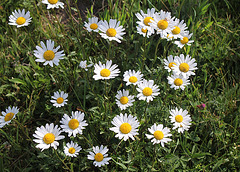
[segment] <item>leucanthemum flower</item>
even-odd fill
[[[91,17],[93,18],[88,18],[88,24],[87,22],[83,22],[86,23],[84,25],[88,31],[88,32],[95,31],[93,32],[98,32],[99,30],[99,26],[101,25],[102,21],[100,20],[99,22],[97,17]]]
[[[154,85],[154,81],[152,80],[146,81],[148,80],[144,80],[138,84],[138,88],[136,88],[139,93],[137,96],[139,100],[143,100],[149,102],[149,101],[153,101],[153,97],[154,98],[158,95],[160,94],[159,89],[157,85]]]
[[[6,112],[2,111],[2,116],[0,116],[0,128],[1,128],[5,125],[9,124],[14,117],[15,119],[16,114],[20,111],[19,110],[17,107],[13,106],[11,109],[10,105],[6,110]]]
[[[190,115],[186,115],[188,114],[188,111],[186,110],[183,111],[183,110],[181,107],[179,111],[177,107],[174,111],[174,109],[170,110],[170,114],[171,114],[170,118],[171,120],[171,124],[172,122],[174,126],[173,129],[179,128],[178,129],[179,134],[181,132],[182,134],[185,130],[189,130],[191,124],[190,122],[192,121]]]
[[[114,19],[110,19],[109,23],[109,25],[107,21],[103,21],[99,27],[99,30],[104,33],[100,33],[101,36],[105,39],[109,39],[109,41],[115,40],[116,41],[119,43],[121,43],[120,39],[121,41],[123,38],[122,36],[125,34],[123,26],[118,26],[120,25],[120,21],[116,22],[118,21]]]
[[[170,31],[172,32],[169,33],[169,37],[173,37],[173,39],[182,38],[183,38],[182,34],[183,36],[186,32],[186,28],[187,30],[186,22],[185,24],[183,19],[180,23],[180,20],[176,18],[174,22],[175,23],[174,25],[174,29]]]
[[[150,141],[154,143],[152,144],[157,144],[161,143],[161,146],[164,147],[164,143],[166,143],[172,140],[172,139],[166,137],[169,137],[173,135],[171,134],[170,133],[170,129],[166,127],[165,126],[164,128],[162,124],[156,125],[154,122],[154,125],[150,128],[148,128],[148,129],[151,134],[152,135],[146,134],[144,135],[146,135],[148,139],[153,139]]]
[[[59,146],[59,142],[58,144],[57,140],[60,140],[66,137],[62,135],[61,136],[61,129],[57,127],[59,126],[57,124],[54,128],[54,124],[52,122],[49,126],[48,122],[44,128],[44,126],[38,127],[33,135],[36,139],[33,139],[34,142],[38,143],[38,145],[36,147],[41,149],[42,152],[44,149],[48,149],[50,147],[54,147],[52,148],[57,149],[57,146]]]
[[[148,29],[144,26],[139,25],[135,28],[137,28],[137,33],[143,36],[143,37],[147,36],[148,39],[150,35],[151,36],[153,33],[154,35],[154,29]]]
[[[118,91],[116,97],[115,95],[116,99],[116,103],[121,110],[125,110],[128,107],[132,106],[134,101],[135,101],[134,98],[134,96],[129,95],[129,91],[127,89],[125,92],[124,88],[122,92],[121,90]]]
[[[132,115],[127,116],[127,114],[124,115],[121,113],[112,119],[114,120],[111,122],[115,127],[110,128],[110,130],[111,130],[118,134],[114,137],[119,137],[117,138],[121,139],[123,138],[125,142],[128,138],[132,138],[130,139],[135,140],[134,136],[137,135],[138,135],[138,128],[140,125],[140,124],[137,119],[137,117],[133,117]]]
[[[64,91],[58,92],[57,90],[55,93],[54,91],[54,96],[51,96],[52,99],[54,99],[49,101],[54,104],[52,105],[56,107],[57,107],[57,108],[65,105],[66,103],[67,105],[67,101],[68,93],[64,93]]]
[[[135,85],[139,84],[142,80],[143,74],[142,75],[140,71],[135,72],[135,70],[127,70],[129,71],[125,71],[123,77],[124,77],[123,81],[127,82],[126,84],[127,86],[131,84]]]
[[[172,67],[176,65],[174,57],[171,55],[170,55],[166,58],[168,59],[164,59],[164,64],[165,64],[164,68],[167,70],[169,71],[167,72],[171,72],[172,71]]]
[[[67,143],[65,147],[64,145],[64,152],[66,156],[75,157],[79,156],[78,155],[80,150],[82,150],[81,146],[78,146],[78,144],[73,142],[72,140],[71,143]]]
[[[96,166],[100,167],[105,165],[110,163],[107,161],[111,160],[111,157],[106,157],[109,155],[105,153],[107,153],[109,149],[108,150],[107,146],[103,147],[105,146],[101,145],[100,148],[98,146],[94,147],[93,148],[93,152],[89,152],[90,155],[87,156],[89,160],[94,160],[93,164]]]
[[[88,71],[88,69],[86,68],[93,66],[93,64],[91,64],[87,65],[87,61],[85,60],[86,61],[81,61],[79,66],[84,69],[86,70],[84,71]]]
[[[181,74],[179,75],[174,74],[172,75],[167,77],[168,81],[168,84],[172,85],[170,87],[170,88],[174,88],[175,90],[181,88],[183,90],[184,90],[186,86],[190,84],[188,78],[184,78]]]
[[[190,35],[188,30],[187,32],[186,30],[186,32],[182,34],[182,39],[181,37],[180,41],[176,41],[174,42],[179,48],[183,48],[184,44],[185,45],[191,46],[191,43],[195,42],[193,41],[195,40],[190,40],[190,38],[191,38],[193,34],[191,33]]]
[[[73,112],[72,110],[72,117],[70,117],[66,114],[64,114],[64,115],[60,122],[63,125],[60,125],[64,132],[67,132],[69,137],[70,137],[72,134],[75,138],[77,133],[81,134],[83,133],[83,129],[85,129],[85,126],[89,126],[88,125],[84,119],[84,113],[83,113],[79,111]]]
[[[187,78],[192,75],[194,75],[196,74],[192,71],[198,69],[196,66],[197,66],[197,63],[195,63],[195,59],[188,55],[185,58],[183,54],[180,54],[180,57],[176,56],[175,57],[175,61],[176,65],[172,67],[173,71],[173,73],[176,73],[178,75],[182,74],[184,78]]]
[[[7,24],[12,25],[16,25],[17,27],[18,29],[18,27],[27,26],[30,24],[32,18],[30,17],[30,13],[28,10],[26,14],[25,13],[25,9],[22,10],[22,12],[19,8],[18,11],[16,9],[13,13],[12,11],[12,15],[9,16],[9,23]]]
[[[59,6],[62,8],[64,8],[64,3],[59,1],[60,0],[42,0],[42,3],[47,4],[47,9],[55,8],[59,8]]]
[[[157,34],[160,34],[163,38],[167,36],[174,28],[175,23],[173,19],[176,17],[173,17],[172,19],[170,12],[166,12],[162,10],[161,9],[160,13],[158,13],[154,14],[154,22],[153,20],[151,24],[150,22],[150,26],[152,26],[157,32]]]
[[[140,9],[140,13],[137,13],[135,14],[139,21],[137,21],[137,25],[138,23],[139,25],[144,27],[144,29],[146,29],[150,32],[154,32],[154,29],[150,26],[150,22],[151,24],[154,20],[154,18],[153,18],[155,14],[155,8],[151,8],[153,9],[147,9],[147,13],[145,13],[141,10]]]
[[[60,46],[54,49],[54,41],[48,40],[46,42],[47,47],[42,41],[40,43],[42,47],[36,46],[36,49],[38,50],[34,50],[34,55],[38,58],[34,61],[39,62],[44,62],[43,66],[49,64],[52,68],[53,66],[53,62],[56,66],[57,65],[59,64],[59,60],[62,59],[65,54],[63,54],[64,51],[57,52],[60,47]]]
[[[121,70],[117,69],[118,65],[114,64],[113,66],[112,64],[112,60],[108,61],[107,60],[106,64],[102,64],[99,60],[99,64],[95,64],[94,67],[95,67],[94,71],[95,75],[92,77],[96,80],[103,79],[110,79],[114,78],[119,75],[120,71]]]

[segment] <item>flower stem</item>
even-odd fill
[[[54,149],[55,152],[58,158],[64,165],[68,170],[72,172],[72,171],[67,165],[64,161],[65,160],[62,160],[59,156],[57,152],[58,151]]]

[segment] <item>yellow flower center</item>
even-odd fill
[[[4,119],[6,123],[8,121],[9,121],[13,118],[14,114],[15,113],[9,112],[11,113],[7,113]]]
[[[117,33],[115,29],[113,28],[109,28],[106,32],[107,36],[112,37],[114,37]]]
[[[176,122],[178,122],[179,123],[183,121],[183,119],[182,115],[176,115],[175,118]]]
[[[174,62],[170,62],[172,63],[169,63],[168,67],[171,68],[175,65],[177,64]]]
[[[105,68],[106,69],[102,69],[100,72],[100,74],[102,77],[106,77],[110,76],[110,72],[111,74],[110,70]]]
[[[174,80],[174,84],[177,86],[181,86],[183,84],[183,80],[179,78],[177,78]]]
[[[92,23],[90,26],[91,29],[96,30],[98,27],[99,26],[95,23]]]
[[[189,65],[186,63],[182,63],[179,65],[179,69],[180,71],[185,73],[189,71]]]
[[[55,54],[52,50],[48,50],[44,52],[43,56],[45,60],[49,61],[54,59],[55,55]]]
[[[154,132],[154,135],[155,139],[160,140],[162,140],[164,137],[164,135],[162,131],[157,130],[157,131]]]
[[[175,29],[172,30],[172,33],[176,35],[180,33],[181,30],[180,29],[178,26],[175,26]]]
[[[152,95],[152,89],[148,87],[147,87],[145,88],[144,88],[142,92],[144,94],[142,95],[148,96]]]
[[[128,134],[131,130],[132,128],[130,124],[128,123],[123,123],[122,125],[121,123],[120,130],[123,134]]]
[[[189,43],[187,42],[189,41],[187,37],[183,37],[183,39],[179,41],[183,44]]]
[[[157,24],[158,28],[164,30],[168,27],[168,22],[165,20],[160,20]]]
[[[58,97],[60,98],[57,98],[57,103],[59,104],[63,103],[64,99],[62,97]]]
[[[26,21],[27,20],[23,17],[18,17],[16,21],[17,24],[20,25],[24,24]]]
[[[120,98],[121,105],[122,104],[127,104],[128,102],[128,97],[124,96]]]
[[[104,157],[103,158],[103,154],[99,153],[97,153],[94,157],[97,162],[101,162],[102,161]]]
[[[43,137],[43,141],[47,144],[50,144],[54,142],[55,138],[54,134],[50,133],[49,133],[45,134],[45,136]]]
[[[144,33],[147,33],[147,29],[143,29],[142,27],[141,31]]]
[[[68,124],[69,128],[73,130],[77,128],[78,128],[79,124],[79,121],[76,119],[71,119]]]
[[[74,149],[76,148],[70,147],[68,151],[69,153],[74,154],[76,150]]]
[[[137,77],[133,76],[132,75],[129,79],[129,82],[134,83],[138,81]]]
[[[143,21],[146,26],[151,26],[148,24],[153,22],[149,20],[155,20],[151,17],[146,17]]]
[[[49,0],[47,1],[51,4],[55,4],[59,1],[57,0]]]

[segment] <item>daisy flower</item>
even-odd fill
[[[60,92],[56,91],[58,92],[54,92],[54,96],[51,96],[52,99],[54,99],[54,100],[50,100],[51,103],[53,103],[53,106],[57,107],[57,108],[65,105],[66,104],[67,104],[68,99],[67,101],[68,93],[64,93],[63,91]]]
[[[154,29],[150,26],[150,22],[151,24],[154,20],[155,10],[154,8],[150,9],[147,9],[147,13],[145,13],[141,10],[140,9],[140,13],[137,13],[135,14],[139,21],[137,21],[137,25],[138,24],[143,27],[149,31],[147,32],[152,32],[150,33],[154,32]]]
[[[44,149],[48,149],[50,147],[54,147],[52,148],[57,149],[57,146],[59,146],[59,143],[57,141],[65,138],[65,136],[61,135],[61,129],[57,127],[59,126],[57,124],[54,128],[54,124],[52,122],[49,126],[48,122],[44,128],[44,126],[38,127],[37,128],[37,129],[33,135],[36,139],[33,139],[34,142],[38,143],[38,145],[36,147],[41,149],[42,152]]]
[[[42,0],[42,3],[49,5],[47,7],[47,9],[55,8],[59,8],[59,6],[62,8],[64,8],[64,3],[59,1],[60,0]]]
[[[170,88],[174,88],[175,90],[181,88],[183,91],[188,84],[189,86],[189,82],[188,78],[184,78],[181,74],[179,75],[174,74],[172,75],[167,77],[168,81],[168,84],[172,85],[170,87]]]
[[[195,59],[188,55],[185,58],[183,54],[180,54],[180,57],[176,56],[175,59],[175,61],[176,65],[172,67],[174,73],[176,73],[178,75],[182,74],[184,78],[187,78],[192,75],[194,75],[196,74],[192,71],[198,69],[196,66],[197,66],[197,63],[195,63]]]
[[[86,68],[93,66],[93,64],[91,64],[87,65],[87,61],[85,60],[86,61],[81,61],[79,66],[84,69],[86,70],[84,71],[88,71],[88,69]]]
[[[125,71],[123,77],[124,77],[123,81],[127,82],[126,84],[127,86],[131,84],[135,85],[139,84],[142,80],[143,74],[142,75],[140,71],[135,72],[135,70],[127,70],[129,71]]]
[[[115,95],[116,99],[116,103],[121,110],[125,110],[127,107],[132,106],[134,101],[135,101],[134,98],[134,96],[130,96],[129,93],[129,92],[127,89],[125,92],[124,88],[122,92],[121,90],[118,91],[116,97]]]
[[[98,32],[99,30],[99,26],[101,25],[102,21],[100,20],[99,22],[97,17],[91,17],[93,18],[88,18],[88,24],[87,22],[83,22],[86,23],[84,25],[88,31],[88,32],[95,31],[93,32]]]
[[[143,100],[149,102],[149,101],[153,101],[153,97],[154,98],[158,95],[160,94],[159,89],[157,85],[154,85],[154,81],[152,80],[146,81],[148,80],[144,80],[138,84],[138,88],[136,88],[139,93],[137,96],[139,100]]]
[[[110,163],[108,161],[112,158],[110,157],[106,157],[109,155],[105,153],[107,153],[109,149],[108,150],[107,146],[103,147],[105,146],[101,145],[100,148],[98,146],[94,147],[93,148],[93,152],[89,152],[89,155],[87,156],[89,160],[94,160],[93,164],[96,166],[100,167],[105,165]]]
[[[174,28],[169,34],[169,37],[173,37],[173,39],[182,38],[184,37],[181,35],[184,35],[186,31],[187,28],[186,23],[185,24],[183,19],[180,23],[180,20],[176,18],[174,22],[175,23]]]
[[[72,140],[71,143],[67,143],[65,147],[64,145],[64,152],[66,155],[67,156],[73,157],[77,157],[77,155],[78,155],[80,150],[82,150],[81,146],[78,146],[78,144],[73,142]]]
[[[70,137],[72,134],[75,138],[77,133],[82,134],[82,130],[85,129],[85,126],[89,126],[88,125],[84,119],[84,113],[83,113],[79,111],[73,112],[72,110],[72,117],[70,117],[66,114],[64,114],[64,115],[60,122],[63,125],[60,125],[63,130],[63,131],[68,133],[68,137]]]
[[[175,111],[174,109],[170,110],[170,114],[171,114],[170,118],[171,120],[171,124],[172,122],[174,126],[173,129],[179,128],[178,129],[179,134],[181,132],[182,134],[184,130],[188,130],[189,129],[191,124],[190,122],[192,121],[190,115],[186,115],[188,114],[188,111],[186,110],[182,111],[184,110],[180,108],[180,109],[179,111],[176,107]]]
[[[17,27],[18,29],[18,27],[27,26],[30,24],[32,18],[30,17],[30,13],[28,10],[27,13],[25,13],[25,9],[21,10],[23,11],[19,10],[17,11],[16,9],[13,13],[12,11],[12,15],[9,16],[9,23],[7,24],[12,25],[16,25]]]
[[[42,47],[36,46],[36,49],[38,50],[34,50],[34,54],[38,59],[34,60],[37,62],[44,62],[43,66],[49,64],[52,68],[53,66],[53,62],[56,66],[57,65],[59,64],[59,60],[62,59],[65,54],[63,54],[64,51],[57,52],[60,47],[59,45],[55,50],[54,47],[54,41],[48,40],[46,42],[47,48],[45,45],[42,41],[40,43]]]
[[[171,32],[174,28],[175,23],[173,19],[176,17],[173,17],[172,19],[170,12],[165,12],[162,10],[161,9],[160,13],[158,13],[154,14],[154,22],[153,20],[151,24],[150,22],[150,26],[152,26],[155,30],[156,28],[157,34],[158,34],[162,35],[160,36],[162,37],[166,37],[168,33],[172,33]]]
[[[132,115],[127,116],[127,114],[123,115],[121,112],[119,116],[118,114],[115,118],[114,116],[112,123],[115,127],[110,128],[110,130],[111,130],[118,134],[114,137],[119,137],[117,138],[121,139],[123,138],[125,142],[128,138],[132,138],[130,139],[135,140],[134,136],[137,135],[138,135],[138,128],[140,125],[140,124],[137,119],[137,117],[133,117]]]
[[[150,141],[154,143],[152,144],[157,144],[161,143],[161,146],[164,147],[164,143],[166,143],[172,140],[172,139],[166,137],[169,137],[173,135],[171,134],[170,133],[170,129],[166,127],[164,128],[162,124],[156,125],[154,122],[154,125],[150,128],[148,128],[149,132],[151,133],[151,135],[147,134],[144,135],[146,135],[148,139],[153,139]]]
[[[114,78],[119,75],[120,71],[121,70],[117,69],[118,65],[114,64],[113,66],[112,64],[112,60],[108,61],[107,60],[106,64],[102,64],[99,60],[99,64],[95,64],[94,67],[95,67],[94,71],[95,75],[92,77],[96,80],[103,79],[110,79]]]
[[[195,40],[190,40],[190,39],[193,34],[191,34],[193,33],[189,34],[189,31],[187,31],[182,35],[182,39],[181,37],[180,41],[175,41],[174,43],[180,48],[181,48],[185,45],[191,46],[191,43],[195,42],[193,41]]]
[[[175,61],[173,60],[175,60],[173,56],[171,55],[170,55],[166,58],[168,59],[164,59],[164,64],[165,64],[164,68],[167,70],[169,71],[167,72],[171,72],[172,71],[172,67],[176,65]]]
[[[139,25],[135,28],[137,28],[137,33],[143,36],[143,37],[147,36],[148,39],[150,35],[151,36],[153,33],[154,35],[154,29],[149,29],[149,30],[144,26]]]
[[[120,21],[116,22],[118,21],[115,19],[110,19],[109,23],[109,25],[107,21],[103,21],[99,27],[99,30],[104,33],[100,33],[101,36],[105,39],[109,39],[109,41],[115,40],[116,41],[119,43],[121,43],[120,39],[121,41],[123,38],[122,36],[125,34],[123,26],[118,26],[120,25]]]
[[[6,112],[2,111],[2,115],[4,116],[0,116],[0,128],[1,128],[5,125],[9,124],[14,117],[15,119],[15,115],[19,112],[19,109],[17,107],[13,106],[11,109],[10,105],[7,110],[6,108]]]

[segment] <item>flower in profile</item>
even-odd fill
[[[18,9],[18,12],[16,9],[13,13],[12,11],[12,15],[9,16],[9,25],[16,25],[17,27],[18,29],[18,27],[27,26],[30,24],[32,18],[30,17],[30,13],[28,10],[27,13],[25,13],[25,9],[22,10],[22,11]]]
[[[2,115],[4,116],[0,116],[0,128],[1,128],[5,125],[9,124],[14,117],[15,119],[15,115],[19,112],[19,110],[17,107],[13,106],[11,109],[10,105],[6,110],[6,112],[2,111]]]
[[[188,114],[188,111],[186,110],[182,111],[184,110],[180,108],[180,109],[179,111],[176,107],[175,111],[174,109],[170,110],[170,114],[171,114],[170,118],[171,120],[171,124],[172,122],[174,126],[173,129],[179,128],[178,129],[179,134],[181,132],[182,134],[185,130],[189,130],[191,124],[190,122],[192,121],[190,115],[186,115]]]
[[[88,71],[88,69],[86,68],[93,66],[93,64],[91,64],[87,65],[87,61],[85,60],[86,61],[81,61],[79,66],[84,69],[86,70],[84,71]]]
[[[112,64],[112,60],[108,61],[107,60],[106,64],[102,64],[99,60],[99,64],[95,64],[94,67],[95,67],[94,71],[95,75],[92,77],[96,80],[105,79],[110,79],[114,78],[119,75],[120,71],[121,70],[117,69],[118,65],[114,64],[113,66]]]
[[[57,108],[65,105],[66,104],[67,104],[68,99],[67,101],[68,93],[64,93],[63,91],[60,92],[56,91],[58,92],[54,92],[54,96],[51,96],[52,99],[54,99],[49,101],[54,104],[52,105],[56,107],[57,107]]]
[[[153,33],[154,35],[154,29],[148,29],[144,26],[138,25],[137,28],[137,33],[143,36],[143,37],[147,36],[148,39],[150,35],[151,36]]]
[[[96,166],[100,167],[105,165],[110,163],[107,161],[111,160],[111,157],[106,157],[109,155],[105,153],[107,153],[109,149],[108,150],[107,146],[103,147],[105,146],[101,145],[100,148],[98,146],[94,147],[93,148],[93,152],[89,152],[89,155],[87,156],[89,160],[94,160],[93,164]]]
[[[142,75],[140,71],[135,72],[135,70],[127,70],[129,71],[125,71],[123,77],[124,77],[123,81],[127,82],[126,84],[127,86],[131,84],[135,85],[139,84],[142,80],[143,74]]]
[[[67,132],[69,137],[70,137],[72,134],[75,138],[77,133],[81,134],[83,133],[83,129],[85,129],[85,126],[89,126],[88,125],[84,119],[84,113],[80,112],[81,111],[77,111],[73,112],[72,110],[72,117],[70,117],[66,114],[64,114],[64,115],[60,122],[63,125],[60,125],[64,132]]]
[[[150,25],[154,20],[154,18],[153,18],[155,14],[155,8],[150,8],[152,9],[147,9],[147,13],[145,13],[141,10],[140,9],[140,13],[137,13],[135,14],[139,21],[137,21],[137,25],[138,24],[143,27],[149,31],[147,32],[152,32],[150,33],[154,32],[154,30]]]
[[[116,22],[118,21],[114,19],[110,19],[109,23],[109,25],[107,21],[103,21],[99,27],[99,30],[104,33],[100,33],[100,34],[104,39],[108,39],[110,41],[114,40],[118,42],[119,43],[121,43],[120,39],[121,41],[123,38],[122,36],[125,34],[123,26],[118,26],[120,25],[120,21]]]
[[[34,142],[38,143],[38,145],[36,147],[41,149],[42,152],[44,149],[48,149],[50,147],[54,147],[52,148],[57,149],[57,146],[59,146],[59,142],[58,144],[57,140],[60,140],[66,137],[62,135],[61,136],[61,129],[57,127],[59,126],[57,124],[54,128],[54,124],[52,122],[49,126],[48,122],[44,128],[44,126],[38,127],[33,135],[36,139],[33,139]]]
[[[190,58],[192,57],[188,55],[187,54],[186,59],[183,54],[180,54],[180,57],[176,56],[175,57],[175,61],[176,65],[172,67],[173,71],[173,73],[177,73],[175,74],[180,75],[180,74],[185,78],[187,78],[192,75],[194,75],[196,74],[192,71],[198,69],[196,66],[197,66],[197,63],[195,63],[195,59],[194,58]]]
[[[173,37],[173,39],[182,38],[184,37],[181,35],[184,35],[186,31],[187,28],[186,23],[185,24],[183,19],[180,23],[180,20],[176,18],[174,22],[175,23],[174,25],[174,29],[169,33],[169,37]]]
[[[172,139],[166,137],[169,137],[173,135],[171,134],[170,133],[170,129],[166,127],[165,126],[164,128],[162,124],[156,125],[154,122],[154,125],[150,128],[148,128],[148,129],[151,134],[152,135],[146,134],[144,135],[146,135],[148,139],[153,139],[150,141],[154,143],[152,144],[157,144],[161,143],[161,146],[164,147],[164,143],[166,143],[172,140]]]
[[[152,80],[146,81],[148,80],[144,80],[138,84],[138,88],[136,88],[139,93],[137,96],[139,100],[143,100],[148,102],[153,101],[153,97],[154,98],[160,94],[159,89],[157,85],[154,85],[154,81]]]
[[[179,48],[183,48],[184,44],[185,45],[191,46],[191,43],[195,42],[193,41],[195,40],[190,40],[190,38],[191,38],[193,34],[191,34],[193,33],[189,34],[189,31],[185,31],[187,32],[183,33],[182,38],[181,37],[180,41],[176,41],[174,42]]]
[[[66,156],[75,157],[79,156],[78,155],[80,150],[82,150],[81,146],[78,146],[78,144],[73,142],[72,140],[71,143],[67,143],[65,147],[64,145],[64,152]]]
[[[48,40],[46,42],[47,47],[42,41],[40,43],[42,47],[36,46],[36,49],[38,50],[34,50],[34,55],[38,58],[34,61],[39,62],[44,62],[43,66],[49,64],[52,68],[53,66],[53,62],[56,66],[57,65],[59,64],[59,60],[62,59],[65,54],[63,54],[64,51],[57,52],[60,47],[60,46],[54,49],[54,41]]]
[[[97,17],[91,17],[93,18],[88,18],[88,24],[85,20],[84,24],[85,23],[84,25],[88,31],[88,32],[95,31],[93,32],[98,32],[99,30],[99,26],[101,25],[102,21],[100,20],[99,22]]]
[[[188,84],[189,86],[189,82],[188,78],[184,78],[181,74],[179,75],[174,74],[172,75],[167,77],[168,81],[168,84],[172,85],[170,87],[170,88],[174,88],[175,90],[181,88],[183,91]]]
[[[116,103],[121,110],[125,110],[128,107],[132,106],[134,101],[135,101],[134,98],[134,96],[129,95],[129,91],[127,89],[125,92],[124,88],[122,92],[121,90],[118,91],[116,97],[115,95],[116,99]]]
[[[124,115],[121,113],[112,119],[114,120],[111,123],[115,126],[109,129],[113,131],[118,134],[114,137],[119,137],[117,138],[121,139],[123,138],[125,142],[128,138],[132,138],[130,139],[135,140],[134,136],[137,135],[138,135],[138,128],[140,125],[140,124],[137,119],[137,117],[133,117],[132,115],[127,116],[127,114]]]
[[[169,71],[167,72],[171,72],[172,71],[172,67],[176,65],[175,60],[175,58],[171,55],[170,55],[166,58],[168,59],[164,59],[164,64],[165,64],[164,68],[167,70]]]
[[[42,0],[42,3],[47,4],[47,9],[55,8],[59,8],[59,6],[62,8],[64,8],[64,3],[59,1],[60,0]]]

